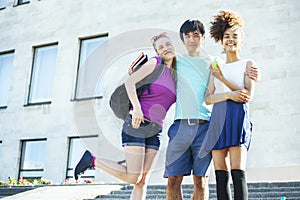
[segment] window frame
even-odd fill
[[[56,46],[57,50],[55,66],[53,74],[54,73],[57,66],[58,48],[59,43],[57,42],[52,42],[54,43],[50,43],[41,45],[34,46],[32,47],[33,53],[31,68],[30,75],[28,90],[27,98],[26,103],[24,106],[24,107],[28,106],[41,105],[47,104],[51,104],[52,103],[51,99],[50,101],[39,101],[33,102],[31,99],[32,90],[33,84],[33,78],[35,71],[35,61],[37,52],[36,50],[40,48],[48,47],[52,46]],[[53,87],[55,78],[55,74],[53,76],[52,94],[53,92]]]
[[[15,6],[23,5],[31,3],[30,2],[30,0],[29,0],[25,2],[22,1],[24,0],[15,0]]]
[[[65,178],[66,180],[75,179],[74,175],[74,171],[75,169],[71,166],[70,165],[72,164],[70,160],[72,156],[71,154],[72,140],[76,140],[90,138],[90,139],[94,138],[96,139],[100,136],[98,135],[89,135],[85,136],[80,136],[68,137],[68,152],[67,156],[66,171]],[[93,176],[89,175],[86,175],[87,173],[84,174],[80,177],[84,179],[95,180],[95,170]],[[96,169],[86,169],[92,171]],[[78,157],[78,161],[80,158],[81,157]],[[71,174],[71,176],[68,175]],[[79,156],[81,156],[80,154]]]
[[[0,2],[3,2],[3,6],[2,8],[0,3],[0,10],[2,10],[6,8],[7,0],[0,0]]]
[[[99,34],[91,36],[82,37],[78,38],[79,40],[79,45],[78,58],[76,72],[75,77],[75,81],[73,95],[74,93],[72,101],[78,101],[87,100],[96,99],[100,99],[104,96],[100,95],[94,95],[90,97],[78,97],[78,92],[79,80],[80,76],[79,78],[80,72],[79,74],[81,63],[82,56],[81,58],[82,51],[83,41],[88,40],[90,40],[98,38],[107,38],[108,41],[108,38],[109,34],[107,33],[102,33],[104,34]]]
[[[21,177],[22,172],[44,172],[45,168],[45,165],[43,168],[29,169],[24,169],[23,166],[25,158],[26,152],[26,145],[24,148],[24,145],[28,142],[33,142],[42,141],[46,143],[47,143],[47,138],[40,138],[38,139],[28,139],[20,140],[20,151],[19,164],[18,173],[18,177]],[[32,177],[22,176],[23,178],[29,180],[40,179],[44,176],[42,175],[40,176],[34,176]],[[46,151],[46,146],[45,148],[45,153]],[[46,163],[45,161],[44,165]],[[46,158],[46,155],[45,156]]]
[[[10,67],[11,67],[10,72],[10,77],[8,89],[8,91],[11,85],[12,72],[12,68],[13,68],[15,50],[8,50],[10,51],[6,51],[0,52],[0,56],[3,55],[8,54],[12,54],[13,57],[12,64]],[[0,109],[6,109],[7,107],[7,101],[5,106],[3,105],[1,106],[0,104]],[[8,99],[9,97],[9,90],[8,92]]]

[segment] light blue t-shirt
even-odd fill
[[[176,93],[176,108],[175,119],[198,119],[209,120],[210,118],[212,106],[205,103],[205,93],[209,78],[210,73],[209,66],[211,62],[211,58],[201,56],[197,56],[193,57],[186,54],[182,55],[177,55],[176,59],[177,75],[178,80],[177,84]]]

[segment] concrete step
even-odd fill
[[[300,200],[300,182],[274,182],[272,183],[266,182],[262,183],[248,183],[249,200],[280,200],[281,197],[285,197],[288,200]],[[100,195],[92,200],[106,200],[129,199],[133,186],[129,185],[125,185],[121,190],[111,192],[111,194],[107,195]],[[149,185],[147,191],[147,200],[156,200],[165,199],[165,195],[166,187],[165,185]],[[182,185],[183,199],[190,199],[193,191],[193,184],[188,184],[186,185]],[[215,186],[215,184],[209,184],[210,193],[209,200],[217,200]],[[232,184],[231,186],[232,194],[233,194]]]
[[[16,189],[15,191],[19,193],[13,195],[5,196],[0,193],[0,196],[2,196],[3,200],[41,200],[82,200],[93,199],[101,194],[108,194],[112,191],[116,191],[121,189],[125,185],[119,184],[90,184],[92,185],[84,184],[74,184],[70,185],[53,185],[33,186],[33,189],[25,191],[17,190],[19,187],[13,186],[6,186],[7,189],[13,188],[11,189]],[[20,186],[23,188],[29,188],[24,186]]]
[[[3,197],[9,196],[20,193],[31,190],[36,188],[37,187],[29,186],[0,186],[0,198],[5,198]]]
[[[285,188],[280,188],[275,191],[274,192],[274,188],[248,188],[248,192],[252,194],[259,193],[269,193],[273,192],[278,193],[290,193],[295,192],[296,194],[299,190],[299,188],[289,187],[283,187]],[[165,187],[157,188],[154,189],[154,188],[149,187],[147,191],[147,194],[164,194],[166,190],[166,188]],[[123,194],[123,195],[132,193],[131,192],[131,189],[128,189],[124,190],[115,191],[112,193],[116,195],[119,194]],[[183,192],[186,193],[192,193],[193,191],[193,189],[183,189]],[[210,189],[210,194],[213,194],[217,191],[214,189]],[[232,191],[233,193],[233,190]]]

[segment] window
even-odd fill
[[[6,53],[0,54],[0,107],[7,107],[8,98],[9,94],[10,82],[11,78],[11,74],[13,62],[14,53],[12,52],[10,53]]]
[[[0,0],[0,9],[4,9],[6,6],[6,1],[8,0]]]
[[[43,175],[45,163],[46,153],[46,139],[40,139],[38,140],[27,140],[21,141],[21,156],[19,173],[19,177],[23,177],[23,178],[31,180],[32,179],[40,179]]]
[[[102,96],[103,92],[100,83],[100,79],[102,71],[106,64],[106,60],[107,42],[108,38],[106,34],[106,36],[99,37],[86,39],[82,39],[80,42],[80,51],[78,69],[77,74],[77,78],[75,95],[75,99],[79,99],[98,98]]]
[[[70,180],[71,181],[75,180],[74,177],[74,170],[76,166],[86,149],[86,148],[91,149],[96,149],[96,144],[98,136],[93,136],[79,137],[69,138],[69,144],[68,159],[67,168],[66,179]],[[89,169],[79,178],[86,180],[90,180],[94,181],[95,175],[95,169]]]
[[[25,4],[30,2],[30,0],[18,0],[17,3],[17,5],[20,5]]]
[[[53,45],[35,48],[34,53],[34,59],[31,77],[29,96],[28,100],[28,104],[45,103],[50,103],[51,101],[53,86],[54,75],[56,63],[57,51],[57,44]]]

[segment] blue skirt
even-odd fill
[[[216,103],[213,107],[211,118],[207,134],[206,135],[205,142],[202,150],[202,154],[210,152],[212,150],[219,150],[227,148],[234,146],[240,146],[245,145],[249,149],[252,136],[252,124],[249,118],[249,103],[240,103],[229,100],[228,101]]]

